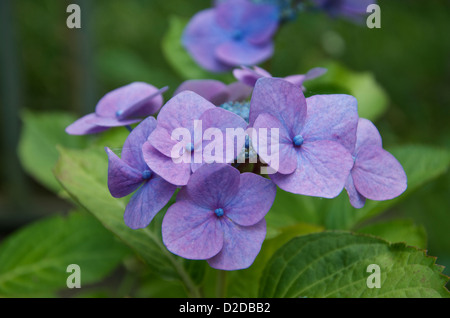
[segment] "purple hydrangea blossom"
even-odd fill
[[[407,184],[407,177],[400,163],[388,152],[382,148],[382,139],[377,129],[372,122],[366,119],[360,118],[358,123],[356,144],[353,151],[354,165],[348,178],[345,187],[349,196],[350,202],[355,208],[363,208],[366,198],[373,200],[388,200],[397,197],[406,190]]]
[[[278,144],[280,161],[278,167],[274,167],[278,172],[269,176],[281,188],[286,191],[299,194],[331,198],[337,196],[342,190],[353,165],[353,159],[348,149],[353,150],[356,139],[356,131],[358,119],[356,98],[348,95],[316,95],[306,99],[298,87],[282,79],[268,78],[262,78],[257,81],[252,97],[250,112],[250,125],[257,129],[264,128],[279,128]],[[262,134],[258,139],[252,138],[253,146],[264,161],[269,162],[261,154],[258,148],[258,143],[265,138]],[[271,144],[271,136],[267,136],[265,143]]]
[[[240,82],[235,82],[227,85],[217,80],[203,79],[205,80],[188,80],[182,83],[175,91],[174,96],[180,93],[180,92],[189,90],[194,92],[206,99],[215,105],[220,105],[229,102],[243,101],[250,97],[252,90],[252,88]]]
[[[221,164],[207,164],[198,169],[192,176],[186,186],[179,192],[176,203],[171,206],[164,217],[162,225],[162,233],[163,241],[168,250],[175,254],[188,259],[198,259],[207,260],[211,267],[223,270],[235,270],[247,268],[252,264],[260,250],[266,234],[266,223],[264,217],[271,207],[275,199],[276,187],[270,180],[252,173],[241,173],[231,165]]]
[[[77,120],[66,128],[66,133],[74,135],[81,135],[97,133],[104,131],[112,127],[123,126],[127,126],[141,121],[143,118],[155,113],[160,109],[163,103],[162,93],[168,89],[164,88],[159,90],[155,87],[149,84],[141,82],[135,82],[116,89],[108,93],[100,100],[96,106],[95,112],[87,115]]]
[[[158,115],[157,127],[150,135],[147,142],[143,145],[144,159],[150,168],[170,183],[180,186],[186,185],[192,173],[204,163],[202,152],[212,141],[203,138],[205,131],[209,128],[215,128],[220,130],[224,138],[222,142],[223,148],[222,155],[226,155],[232,152],[238,154],[243,147],[245,142],[235,138],[233,145],[227,144],[225,137],[227,128],[241,128],[245,131],[247,124],[244,119],[231,112],[215,106],[199,95],[191,91],[183,91],[167,102]],[[191,140],[177,140],[172,137],[173,131],[182,128],[188,129]],[[173,151],[179,143],[183,143],[179,153]],[[201,121],[201,127],[194,127],[195,121]],[[230,162],[223,157],[221,162]]]
[[[376,4],[378,2],[375,0],[313,0],[314,4],[321,9],[327,12],[330,16],[335,17],[341,16],[355,22],[359,22],[363,21],[363,17],[367,12],[367,7],[372,4]]]
[[[125,210],[124,217],[126,225],[133,229],[146,227],[157,213],[166,205],[176,190],[176,186],[172,185],[150,170],[143,158],[142,150],[142,146],[156,126],[156,121],[154,117],[149,117],[143,121],[131,132],[124,145],[121,159],[107,147],[105,149],[108,155],[109,160],[108,171],[108,187],[112,196],[118,198],[126,196],[136,191],[131,198]]]
[[[268,77],[273,77],[270,73],[260,67],[254,66],[253,69],[243,66],[239,69],[234,69],[233,74],[237,80],[249,86],[254,87],[256,83],[259,78]],[[288,76],[283,79],[287,81],[302,88],[304,90],[303,82],[309,80],[316,78],[322,75],[327,72],[327,69],[318,67],[310,70],[305,74],[301,74]]]
[[[272,37],[278,27],[278,10],[276,6],[255,4],[247,0],[228,0],[219,3],[213,8],[198,12],[188,24],[184,32],[182,40],[184,46],[197,63],[205,69],[215,72],[225,71],[240,65],[254,65],[262,62],[273,55],[273,46]]]

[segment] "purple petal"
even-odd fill
[[[292,193],[329,198],[336,197],[342,190],[353,165],[353,160],[349,152],[341,145],[332,141],[316,141],[312,142],[305,142],[298,152],[298,163],[297,168],[292,174],[286,175],[278,173],[269,176],[281,189]]]
[[[122,160],[131,166],[141,171],[148,169],[148,167],[144,160],[142,150],[142,146],[147,140],[149,136],[156,127],[156,119],[153,117],[149,117],[143,121],[136,127],[132,131],[127,138],[124,144],[122,151]]]
[[[234,77],[239,81],[249,86],[254,87],[256,83],[257,80],[262,77],[272,77],[270,73],[261,68],[257,68],[251,69],[247,67],[243,66],[239,69],[234,69],[233,72]]]
[[[116,155],[107,147],[104,148],[107,153],[109,161],[108,166],[108,187],[110,192],[113,197],[118,198],[123,197],[135,191],[142,183],[144,181],[142,177],[142,172],[131,167],[122,160]]]
[[[309,70],[305,75],[305,80],[310,80],[321,76],[327,72],[327,69],[325,68],[317,67]]]
[[[178,156],[173,150],[175,146],[179,141],[172,139],[171,134],[164,128],[158,125],[154,131],[150,135],[148,138],[148,142],[161,153],[166,156],[172,158],[178,158],[182,155]]]
[[[300,75],[293,75],[285,77],[284,80],[285,80],[299,87],[302,87],[302,85],[305,80],[305,75],[298,74]]]
[[[356,140],[356,131],[358,123],[357,102],[355,98],[349,95],[316,95],[311,97],[307,98],[307,103],[308,107],[306,123],[302,133],[303,138],[310,141],[321,140],[330,140],[338,142],[348,149],[352,154]]]
[[[273,35],[277,29],[278,25],[278,11],[276,6],[259,4],[254,4],[245,0],[228,0],[217,5],[216,10],[216,19],[218,24],[223,28],[235,35],[233,32],[239,32],[240,36],[249,41],[255,44],[260,44],[269,40]]]
[[[377,129],[371,121],[363,118],[360,118],[358,122],[356,144],[354,153],[356,153],[362,148],[370,146],[374,146],[382,148],[382,139]]]
[[[221,108],[214,108],[204,112],[200,118],[202,122],[202,131],[203,141],[202,146],[203,154],[203,158],[205,158],[205,150],[210,143],[219,144],[223,145],[221,149],[222,153],[221,159],[216,162],[219,163],[228,163],[233,161],[241,151],[245,144],[245,130],[247,127],[246,121],[241,117],[231,112]],[[207,130],[213,128],[214,128],[221,132],[222,136],[222,140],[216,140],[217,136],[210,138],[214,140],[205,140]],[[236,130],[236,132],[243,131],[238,137],[234,138],[233,143],[227,141],[226,137],[227,135],[227,130]]]
[[[149,96],[136,103],[130,107],[120,112],[121,114],[117,116],[119,120],[124,120],[128,118],[145,117],[149,116],[157,112],[161,107],[163,103],[162,95],[168,88],[167,86],[163,88],[158,90],[154,86],[149,85],[148,92],[153,91]]]
[[[175,96],[166,103],[159,113],[157,118],[158,120],[158,125],[164,127],[171,134],[174,129],[184,127],[192,130],[194,126],[194,120],[197,120],[206,110],[215,108],[214,105],[196,93],[189,91],[184,91]]]
[[[215,48],[222,43],[229,40],[230,38],[229,32],[225,32],[216,22],[215,9],[208,9],[199,12],[190,20],[184,32],[182,40],[184,46],[197,63],[206,69],[215,72],[220,72],[228,70],[232,67],[225,64],[216,58],[215,52]]]
[[[407,180],[406,175],[401,165],[393,155],[377,146],[367,146],[360,149],[357,155],[354,168],[352,170],[352,175],[355,186],[359,193],[365,197],[372,200],[388,200],[396,197],[405,191],[407,184]]]
[[[232,66],[245,65],[253,65],[258,64],[268,59],[273,55],[274,47],[272,42],[262,43],[264,44],[255,45],[242,41],[227,41],[217,46],[215,52],[217,58],[223,63],[228,64]]]
[[[293,137],[299,133],[305,122],[307,111],[306,100],[300,88],[282,79],[272,78],[260,78],[256,84],[252,96],[250,111],[250,125],[252,125],[258,116],[263,113],[268,113],[277,118],[286,128]]]
[[[97,125],[103,127],[117,127],[130,125],[141,121],[143,119],[134,119],[118,120],[117,118],[103,117],[94,114],[94,116],[90,116],[86,119],[86,123],[92,125]]]
[[[226,84],[216,80],[189,80],[182,83],[177,89],[174,94],[174,96],[181,92],[186,90],[194,92],[216,105],[222,104],[230,100],[229,97],[229,90]]]
[[[95,119],[98,117],[95,113],[91,113],[77,120],[66,128],[65,130],[67,134],[74,135],[82,135],[99,133],[104,131],[110,128],[111,127],[107,127],[99,126],[95,123]]]
[[[223,233],[220,222],[214,212],[197,206],[189,201],[183,201],[175,203],[169,208],[164,217],[162,225],[162,235],[163,241],[168,250],[175,254],[188,259],[207,259],[213,257],[222,249],[223,243]]]
[[[239,189],[236,195],[230,203],[226,207],[226,216],[236,223],[243,226],[251,226],[261,221],[269,210],[274,202],[276,193],[276,186],[272,181],[261,176],[251,173],[244,173],[240,175],[240,180]]]
[[[229,92],[229,101],[243,101],[249,98],[250,97],[253,90],[253,87],[251,87],[247,85],[240,82],[235,82],[230,84],[229,84],[227,88]]]
[[[143,153],[144,159],[147,164],[153,172],[160,176],[168,182],[179,186],[186,185],[189,179],[191,172],[190,163],[176,162],[169,157],[164,155],[157,150],[148,142],[145,142],[143,148]]]
[[[140,82],[135,82],[116,89],[106,94],[98,103],[96,107],[96,115],[103,117],[116,118],[119,114],[139,103],[139,107],[134,114],[129,114],[130,116],[137,117],[144,117],[152,114],[158,110],[161,106],[163,101],[160,94],[149,100],[148,97],[151,96],[159,90],[150,84]]]
[[[230,202],[237,193],[240,181],[240,174],[238,170],[231,166],[226,164],[205,164],[192,174],[186,187],[189,197],[198,205],[213,211],[218,208],[222,208]]]
[[[365,204],[366,199],[356,190],[353,180],[352,175],[349,175],[349,176],[345,185],[345,188],[349,197],[350,202],[353,207],[356,208],[362,208]]]
[[[264,218],[258,223],[252,226],[241,226],[225,219],[221,219],[222,226],[224,235],[223,246],[222,250],[215,256],[208,260],[209,265],[214,268],[224,270],[237,270],[247,268],[253,263],[260,250],[266,234],[266,223]]]
[[[124,217],[125,224],[132,229],[137,229],[146,227],[151,222],[154,217],[169,201],[177,187],[165,181],[158,176],[153,176],[149,181],[145,182],[131,198],[125,210]]]
[[[267,113],[263,113],[258,116],[253,126],[257,133],[255,137],[251,136],[253,148],[257,151],[258,155],[276,171],[282,174],[291,174],[297,167],[297,152],[293,145],[292,139],[285,127],[280,122],[277,118]],[[277,134],[272,134],[271,128],[277,128],[280,132]],[[272,162],[271,158],[275,158],[278,157],[278,162]],[[266,134],[263,129],[263,128],[267,129]]]

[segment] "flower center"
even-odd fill
[[[232,38],[236,41],[239,41],[243,39],[243,32],[240,30],[234,30],[232,34]]]
[[[303,137],[300,135],[296,135],[293,139],[293,141],[294,145],[298,147],[302,145],[304,141]]]
[[[224,210],[221,208],[217,208],[218,209],[215,209],[214,213],[218,216],[216,217],[220,217],[224,215]]]
[[[153,173],[149,170],[146,170],[142,172],[142,178],[145,180],[147,180],[151,178],[152,174]]]
[[[194,145],[191,143],[187,143],[185,147],[186,151],[191,152],[194,150]]]
[[[115,113],[116,117],[120,117],[123,113],[123,110],[120,110],[116,111],[116,115]]]

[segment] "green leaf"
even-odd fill
[[[198,65],[196,63],[188,53],[182,44],[182,37],[183,31],[189,20],[180,18],[176,16],[171,16],[170,19],[169,28],[162,41],[162,50],[168,62],[179,75],[185,80],[200,79],[214,79],[221,80],[225,82],[229,82],[233,80],[232,74],[217,74],[209,72],[203,69]]]
[[[394,220],[379,222],[372,224],[366,226],[358,230],[359,233],[368,234],[379,237],[386,240],[390,242],[403,242],[408,245],[417,247],[422,249],[426,249],[426,235],[425,228],[422,226],[415,225],[412,220],[408,220],[398,219],[399,220]]]
[[[43,185],[55,192],[59,192],[61,188],[58,182],[53,175],[52,170],[59,157],[56,146],[58,144],[71,148],[82,148],[86,143],[86,139],[81,136],[72,136],[65,133],[65,128],[77,119],[68,114],[59,112],[37,112],[25,111],[22,115],[23,127],[18,149],[19,157],[22,165],[26,172]]]
[[[435,258],[426,256],[426,252],[400,243],[391,244],[378,238],[343,232],[323,232],[295,238],[279,249],[272,257],[263,273],[259,293],[259,297],[303,297],[318,298],[331,297],[342,298],[346,297],[355,298],[385,297],[389,298],[414,297],[450,297],[450,293],[444,287],[449,278],[442,274],[443,267],[435,265]],[[367,267],[372,264],[380,265],[380,288],[368,288],[367,281],[372,272],[367,272]]]
[[[305,85],[308,89],[310,93],[319,94],[343,93],[353,95],[358,101],[358,112],[360,117],[375,120],[383,114],[387,108],[388,104],[388,97],[385,91],[377,82],[372,73],[368,72],[355,72],[348,69],[342,65],[333,61],[324,63],[324,67],[328,69],[327,73],[317,79],[306,82]]]
[[[80,265],[81,275],[81,286],[99,281],[106,277],[112,270],[118,266],[129,250],[112,235],[102,227],[100,223],[88,214],[72,212],[67,218],[57,216],[38,221],[21,229],[7,238],[0,246],[0,296],[40,296],[66,287],[66,281],[70,274],[66,272],[68,265],[75,264]]]
[[[147,228],[134,230],[126,226],[123,219],[126,203],[125,199],[115,199],[109,193],[107,185],[107,157],[103,150],[90,149],[82,151],[59,148],[61,156],[55,168],[55,175],[72,198],[92,214],[108,229],[118,236],[125,243],[133,249],[148,265],[153,271],[167,278],[182,280],[193,295],[198,293],[195,282],[186,269],[184,265],[185,260],[170,253],[163,244],[160,231],[163,211],[159,213]]]

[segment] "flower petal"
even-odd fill
[[[163,99],[162,95],[168,88],[167,86],[158,90],[156,87],[149,85],[148,89],[149,95],[140,101],[136,103],[128,108],[122,111],[121,114],[117,116],[119,120],[124,120],[128,118],[145,117],[149,116],[155,113],[160,109],[163,104]]]
[[[140,171],[148,170],[148,167],[144,160],[142,150],[142,146],[147,140],[149,136],[156,127],[156,119],[153,117],[149,117],[141,122],[138,126],[134,128],[125,141],[122,151],[121,157],[123,161],[124,161],[129,165]]]
[[[263,113],[268,113],[278,119],[288,131],[290,135],[294,136],[298,134],[304,125],[307,113],[306,100],[300,88],[282,79],[274,78],[260,78],[256,84],[252,96],[250,111],[250,125],[252,125],[258,116]]]
[[[230,165],[224,164],[205,164],[194,172],[190,178],[186,187],[189,197],[199,206],[212,210],[226,206],[228,202],[230,202],[236,194],[238,190],[240,181],[240,175],[239,171]]]
[[[198,206],[189,201],[183,201],[175,203],[169,208],[164,217],[162,225],[162,235],[163,241],[168,250],[175,254],[188,259],[207,259],[213,257],[222,249],[223,243],[223,233],[220,222],[214,213]]]
[[[110,192],[113,197],[118,198],[123,197],[135,191],[142,183],[144,181],[142,177],[142,172],[130,166],[122,160],[107,147],[104,148],[107,153],[109,161],[108,166],[108,187]]]
[[[356,208],[362,208],[365,204],[366,199],[356,190],[353,180],[352,175],[349,175],[349,176],[345,185],[345,188],[349,197],[350,202],[353,207]]]
[[[251,226],[261,221],[270,209],[275,199],[276,191],[276,185],[270,180],[253,173],[244,173],[240,175],[239,190],[233,199],[226,207],[226,216],[236,223],[243,226]]]
[[[224,236],[223,247],[221,251],[215,256],[208,260],[209,265],[214,268],[224,270],[237,270],[247,268],[252,264],[259,253],[266,234],[266,223],[265,219],[252,226],[241,226],[229,220],[221,219]]]
[[[307,98],[307,104],[308,106],[306,123],[302,133],[303,138],[313,141],[318,140],[330,140],[338,142],[348,149],[352,154],[356,141],[356,133],[358,122],[357,101],[353,96],[347,95],[317,95]]]
[[[360,149],[357,155],[354,167],[352,171],[352,175],[355,186],[359,193],[365,197],[372,200],[388,200],[396,197],[405,191],[407,184],[407,180],[406,175],[401,165],[394,156],[380,147],[372,146],[368,146]]]
[[[292,174],[286,175],[278,173],[269,176],[282,190],[298,194],[330,198],[336,197],[342,190],[353,165],[353,160],[349,152],[341,145],[332,141],[316,141],[314,142],[305,142],[298,152],[298,163],[297,168]]]
[[[254,87],[256,83],[257,80],[262,77],[272,77],[270,73],[263,69],[258,67],[254,67],[253,69],[243,66],[239,69],[234,69],[233,72],[234,77],[239,81],[249,86]]]
[[[106,127],[100,126],[95,123],[95,119],[99,117],[94,113],[93,113],[86,115],[81,118],[77,120],[66,128],[65,130],[67,134],[74,135],[82,135],[99,133],[104,131],[110,128],[111,127]]]
[[[254,88],[240,82],[234,82],[230,84],[229,84],[227,88],[229,92],[228,101],[243,101],[249,98]]]
[[[261,44],[251,44],[247,42],[243,41],[234,41],[230,40],[223,43],[217,46],[215,50],[215,55],[220,61],[224,63],[232,66],[247,65],[253,65],[258,64],[266,60],[272,56],[274,50],[274,46],[272,42],[268,42]]]
[[[359,118],[357,130],[357,137],[356,142],[355,149],[354,153],[358,153],[359,149],[370,146],[374,146],[382,148],[382,139],[379,133],[377,128],[375,126],[369,119]]]
[[[227,85],[217,80],[187,80],[180,85],[176,90],[174,96],[178,94],[183,91],[192,91],[196,93],[209,101],[215,105],[219,105],[229,101],[229,90]]]
[[[190,163],[176,162],[171,158],[166,156],[153,147],[149,142],[145,142],[143,146],[143,153],[144,159],[147,164],[151,170],[164,179],[170,183],[174,184],[179,186],[186,185],[189,179],[191,172]]]
[[[215,48],[222,43],[229,40],[230,38],[229,32],[224,31],[216,22],[215,9],[208,9],[198,12],[190,21],[183,32],[182,41],[183,45],[198,64],[209,71],[218,72],[229,70],[231,67],[225,64],[216,58],[215,52]]]

